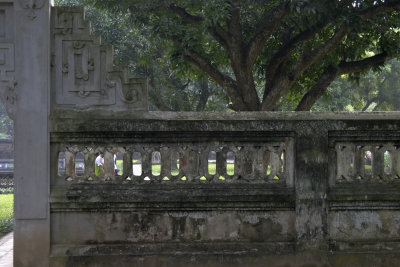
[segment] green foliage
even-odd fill
[[[0,139],[12,139],[13,137],[13,122],[9,117],[2,103],[0,103]]]
[[[0,188],[0,194],[13,194],[14,192],[14,188],[10,187],[12,188]]]
[[[386,65],[379,69],[379,72],[370,71],[359,77],[349,76],[345,75],[335,80],[328,89],[324,97],[318,100],[313,107],[313,111],[381,111],[400,110],[400,60],[391,60]]]
[[[0,236],[4,235],[12,231],[13,227],[13,203],[14,195],[12,194],[0,194]]]

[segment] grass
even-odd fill
[[[159,164],[153,164],[152,167],[152,174],[155,176],[157,176],[161,174],[161,165]],[[209,163],[208,166],[208,171],[210,175],[215,175],[216,173],[216,164],[214,163]],[[231,176],[234,175],[234,164],[232,163],[228,163],[227,166],[227,175]],[[180,167],[178,163],[177,166],[178,170],[175,170],[171,171],[171,175],[174,176],[180,175],[179,174],[179,169]],[[206,179],[205,178],[201,179],[202,180]],[[220,178],[221,179],[222,175]],[[222,179],[223,180],[226,178]]]
[[[123,175],[123,160],[116,160],[116,163],[118,171],[118,175]]]
[[[13,209],[14,195],[12,194],[0,194],[0,236],[2,236],[12,231],[13,229]]]
[[[234,171],[235,168],[234,163],[227,163],[226,166],[226,173],[228,176],[232,176],[235,174]],[[152,167],[152,175],[157,176],[161,175],[161,164],[153,164]],[[216,173],[216,163],[208,163],[208,174],[211,175],[215,175]],[[177,170],[175,170],[171,171],[171,176],[176,176],[180,174],[179,169],[180,167],[178,163],[177,165]],[[267,170],[267,175],[271,175],[271,167],[269,164]],[[273,179],[275,180],[279,180],[280,178],[279,177],[275,175]],[[169,180],[169,176],[165,176],[162,180]],[[207,180],[205,176],[201,176],[200,180]],[[221,176],[218,178],[221,180],[225,180],[225,177]],[[140,165],[141,164],[134,160],[133,162],[134,166],[135,164],[139,164]],[[186,177],[182,177],[181,180],[186,180]]]

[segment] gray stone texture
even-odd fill
[[[14,266],[318,266],[400,266],[400,231],[399,227],[400,175],[399,153],[400,141],[400,113],[264,113],[172,113],[147,111],[147,84],[145,80],[127,78],[125,69],[112,66],[112,48],[101,46],[98,37],[91,36],[82,8],[52,8],[46,0],[0,0],[0,97],[15,121],[15,205]],[[94,170],[95,153],[100,151],[105,152],[105,175],[96,176]],[[123,162],[122,175],[114,175],[113,156],[118,151]],[[59,171],[59,154],[64,161],[65,170]]]

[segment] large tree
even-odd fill
[[[250,110],[276,110],[289,96],[302,95],[295,110],[309,110],[318,98],[322,96],[332,81],[340,75],[365,72],[399,55],[400,0],[289,0],[283,1],[269,0],[90,0],[99,7],[115,10],[129,10],[136,25],[150,27],[153,36],[169,42],[170,55],[178,69],[190,72],[192,67],[205,73],[226,92],[231,102],[231,108],[238,111]]]

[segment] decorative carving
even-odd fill
[[[63,34],[72,34],[73,27],[72,22],[72,14],[68,13],[64,13],[60,14],[57,21],[58,25],[58,26],[62,31]]]
[[[44,5],[46,0],[19,0],[21,7],[25,9],[28,9],[27,16],[29,18],[32,20],[34,20],[37,16],[35,10],[41,9]]]
[[[19,0],[20,3],[22,8],[27,9],[39,9],[43,7],[45,2],[45,0]]]
[[[9,43],[0,43],[0,72],[6,72],[14,71],[14,48],[13,44]]]
[[[57,34],[67,35],[76,34],[81,34],[90,35],[90,27],[89,23],[85,21],[82,15],[82,9],[74,7],[58,7],[56,11],[57,15],[55,23],[55,29]]]
[[[5,107],[9,117],[13,119],[16,109],[16,102],[17,98],[15,90],[15,87],[17,83],[14,78],[12,74],[14,71],[14,48],[13,44],[7,43],[0,43],[0,98]]]
[[[123,99],[127,102],[129,102],[134,103],[138,101],[138,94],[137,90],[134,89],[129,91],[125,94],[125,99]]]
[[[79,96],[83,98],[88,97],[90,94],[90,92],[86,91],[80,91],[78,92],[78,96]]]
[[[79,50],[86,46],[85,42],[77,41],[75,41],[73,45],[74,49]]]
[[[64,73],[68,73],[69,71],[69,64],[67,63],[63,63],[62,72]]]
[[[90,35],[90,24],[84,20],[83,9],[62,7],[55,9],[53,20],[55,24],[53,30],[55,36],[54,59],[56,98],[57,104],[63,106],[64,108],[78,106],[85,107],[96,106],[109,107],[113,109],[137,109],[142,110],[147,109],[147,81],[144,79],[129,79],[127,68],[121,68],[113,66],[113,50],[111,46],[103,46],[100,42],[100,38]]]

